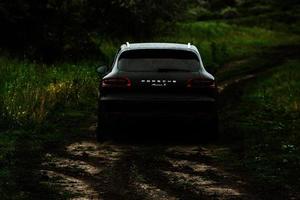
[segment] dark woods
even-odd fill
[[[50,62],[56,60],[68,59],[73,60],[93,57],[101,55],[99,44],[108,39],[112,40],[116,39],[121,40],[131,39],[135,41],[141,40],[142,41],[149,40],[154,35],[161,35],[164,31],[172,32],[173,24],[181,20],[206,20],[220,18],[232,18],[248,12],[250,7],[258,7],[257,9],[266,9],[265,5],[272,5],[277,8],[285,8],[297,3],[297,0],[280,1],[276,0],[207,0],[124,0],[17,0],[2,0],[0,3],[0,49],[7,51],[13,52],[14,56],[18,55],[33,60],[39,60],[45,62]],[[237,7],[242,10],[238,12]]]
[[[50,61],[63,56],[69,57],[88,56],[99,52],[96,45],[101,42],[98,38],[120,38],[125,37],[144,38],[159,32],[161,23],[171,23],[175,21],[180,17],[179,12],[185,7],[185,1],[179,0],[166,0],[162,1],[154,0],[143,1],[137,0],[67,0],[63,1],[59,0],[3,0],[0,4],[0,37],[1,47],[16,51],[28,57],[42,57],[46,60]]]

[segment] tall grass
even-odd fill
[[[300,81],[299,83],[300,75],[300,64],[299,60],[290,60],[279,68],[269,77],[257,81],[255,85],[249,87],[249,93],[243,97],[243,102],[245,102],[245,112],[249,112],[251,109],[255,108],[257,112],[253,115],[244,116],[244,119],[254,124],[259,124],[260,130],[270,134],[264,134],[260,135],[257,142],[272,141],[276,142],[279,146],[284,145],[292,144],[300,147],[300,135],[298,131],[300,130]],[[263,138],[265,137],[271,137],[269,138]]]
[[[191,42],[198,47],[199,50],[202,55],[205,65],[209,68],[213,68],[213,69],[221,67],[226,62],[247,57],[259,52],[264,48],[284,44],[293,43],[294,41],[299,39],[299,36],[267,30],[262,28],[254,27],[247,27],[232,25],[222,22],[194,22],[190,23],[178,24],[173,33],[162,37],[156,37],[156,41],[175,42],[187,43]]]
[[[237,153],[240,160],[236,160],[237,164],[249,170],[253,177],[255,177],[255,182],[269,189],[281,191],[284,195],[288,195],[287,191],[292,191],[299,187],[300,167],[300,85],[300,60],[291,60],[283,65],[273,70],[272,73],[259,78],[254,82],[243,89],[244,93],[239,104],[225,110],[222,117],[228,134],[232,134],[236,137],[243,137],[238,146],[242,146]],[[228,161],[232,163],[232,158]]]
[[[1,73],[0,88],[0,110],[1,108],[0,124],[2,128],[10,128],[25,127],[29,128],[43,123],[46,118],[51,114],[51,112],[60,107],[68,105],[74,105],[78,104],[88,97],[95,96],[96,92],[96,84],[97,77],[95,71],[95,67],[80,65],[63,64],[55,66],[49,66],[41,64],[37,64],[5,58],[0,58],[0,69]]]
[[[142,40],[134,41],[127,39],[131,42],[158,42],[191,43],[197,46],[203,58],[204,63],[209,70],[214,71],[223,66],[223,64],[229,61],[247,58],[254,54],[259,52],[264,48],[284,44],[294,43],[293,42],[299,39],[299,36],[290,34],[273,31],[257,27],[245,27],[232,24],[232,25],[222,22],[207,21],[205,22],[177,23],[175,27],[166,34],[157,36],[151,39],[140,41]],[[127,41],[116,42],[118,41],[102,40],[99,44],[101,50],[106,58],[107,61],[112,61],[116,50],[118,49],[120,44]]]

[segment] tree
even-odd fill
[[[97,50],[91,36],[102,37],[125,38],[123,37],[142,38],[148,37],[162,30],[165,25],[177,21],[181,17],[180,13],[185,9],[185,0],[167,0],[163,1],[157,0],[150,0],[146,1],[140,0],[63,0],[17,0],[13,1],[7,0],[3,0],[0,4],[0,23],[2,30],[0,33],[0,43],[2,48],[8,48],[14,51],[24,52],[30,57],[43,57],[47,60],[53,60],[58,58],[62,55],[70,55],[74,57],[80,55],[84,56],[89,55]]]
[[[208,1],[210,9],[213,10],[219,10],[223,8],[229,7],[233,7],[236,6],[237,2],[236,0],[210,0]]]

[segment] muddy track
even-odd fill
[[[69,199],[133,199],[243,199],[255,199],[248,190],[247,182],[241,177],[235,174],[228,172],[218,165],[213,153],[221,147],[214,146],[194,144],[178,141],[176,143],[162,142],[157,140],[148,142],[143,141],[132,143],[126,141],[116,142],[97,143],[94,136],[95,126],[81,129],[85,134],[85,138],[79,138],[75,141],[71,142],[62,149],[45,155],[45,162],[43,163],[41,172],[45,178],[45,182],[55,187],[59,188],[62,194],[67,194]],[[95,123],[95,118],[91,118],[86,125]]]
[[[154,142],[145,144],[134,144],[126,142],[119,143],[115,142],[97,143],[94,135],[96,118],[93,117],[84,123],[84,127],[80,127],[85,136],[69,144],[62,150],[48,153],[45,157],[45,161],[41,167],[41,172],[45,178],[45,182],[60,189],[61,193],[67,194],[69,199],[106,199],[110,200],[127,199],[133,200],[138,199],[175,199],[186,199],[190,200],[197,199],[260,199],[253,192],[247,182],[247,178],[240,176],[236,173],[229,172],[219,165],[214,156],[215,152],[222,149],[217,144],[213,145],[206,145],[184,144],[180,142],[173,144],[162,144]],[[234,77],[230,80],[225,81],[220,85],[223,93],[220,98],[225,98],[226,94],[226,88],[230,88],[233,85],[251,79],[265,70],[252,71],[248,74]],[[276,63],[282,63],[276,60]],[[298,53],[299,48],[296,49]],[[231,88],[228,93],[230,94]]]

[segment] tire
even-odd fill
[[[104,119],[99,117],[96,131],[96,138],[98,142],[104,142],[108,140],[111,135],[112,132],[110,124],[105,120]]]

